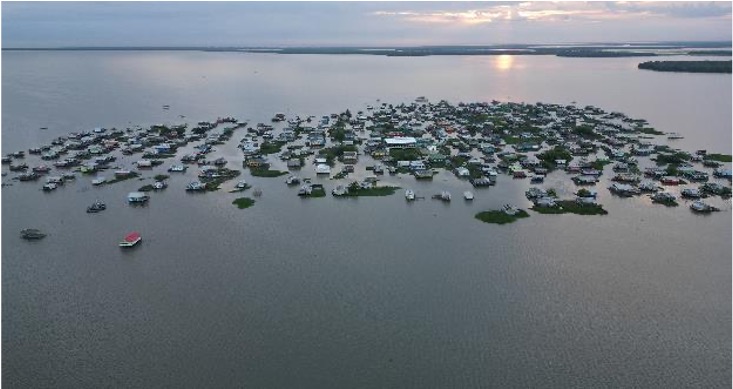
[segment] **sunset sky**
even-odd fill
[[[379,46],[412,45],[543,43],[697,40],[731,40],[731,1],[719,2],[382,2],[105,2],[2,2],[2,47],[125,46],[305,46],[312,45],[335,46],[375,45]]]

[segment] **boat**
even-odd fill
[[[519,209],[509,204],[507,204],[503,206],[502,211],[506,214],[512,216],[519,212]]]
[[[143,192],[130,192],[127,197],[129,203],[144,203],[148,201],[150,197]]]
[[[332,190],[332,195],[335,196],[343,196],[347,194],[348,194],[348,189],[343,185],[338,185],[337,187]]]
[[[464,195],[464,199],[469,201],[474,199],[474,194],[470,191],[466,191],[462,194]]]
[[[329,165],[325,164],[320,164],[316,166],[316,174],[320,175],[324,174],[328,174],[327,175],[331,173],[331,169]]]
[[[676,201],[676,197],[672,194],[668,192],[658,192],[650,196],[652,201],[652,202],[659,203],[671,203]]]
[[[243,180],[240,180],[235,186],[235,190],[240,191],[242,191],[250,187],[248,183],[247,185],[247,182]]]
[[[172,165],[168,170],[168,172],[184,172],[187,170],[187,166],[183,165]]]
[[[24,229],[19,232],[21,233],[20,234],[21,238],[28,240],[36,240],[44,238],[46,234],[37,229]]]
[[[311,185],[307,184],[308,185],[302,185],[298,192],[298,196],[308,196],[312,194],[312,189]]]
[[[57,184],[53,183],[47,183],[42,186],[42,190],[47,192],[55,190],[58,187]]]
[[[290,177],[289,175],[285,181],[285,183],[288,185],[296,185],[300,183],[300,179],[298,176],[290,175]]]
[[[104,184],[106,182],[106,178],[104,177],[98,177],[94,179],[93,179],[91,183],[96,186]]]
[[[95,201],[91,206],[87,207],[86,213],[95,213],[100,212],[106,209],[106,204],[100,201]]]
[[[168,187],[168,183],[165,181],[155,181],[152,186],[154,190],[162,190]]]
[[[450,202],[452,197],[449,191],[443,191],[439,194],[433,195],[434,200],[435,199],[438,199],[446,202]]]
[[[201,191],[205,190],[205,184],[204,186],[201,182],[195,181],[193,182],[192,182],[187,185],[185,190],[188,191]]]
[[[694,199],[699,199],[702,195],[699,189],[697,188],[686,188],[681,190],[681,197],[685,198]]]
[[[408,188],[405,192],[405,196],[406,200],[411,201],[415,200],[415,193],[413,190],[409,189]]]
[[[693,212],[700,213],[708,213],[712,212],[719,211],[719,209],[701,201],[697,200],[698,201],[694,201],[690,206],[690,208]]]
[[[132,247],[138,244],[142,239],[140,233],[136,232],[132,232],[125,236],[125,238],[119,244],[120,247]]]

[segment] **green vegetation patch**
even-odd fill
[[[357,146],[353,145],[342,145],[340,146],[336,146],[319,149],[318,155],[325,157],[328,165],[333,166],[335,158],[340,160],[343,156],[344,152],[349,151],[358,151]]]
[[[418,149],[412,148],[406,149],[390,149],[389,154],[395,161],[413,161],[421,159],[422,153]]]
[[[526,218],[530,216],[527,212],[523,210],[519,210],[513,215],[507,215],[504,211],[500,210],[495,210],[491,211],[486,211],[475,214],[475,218],[486,223],[499,224],[506,224],[511,223],[521,218]]]
[[[573,159],[572,155],[567,149],[557,146],[550,150],[544,152],[537,155],[537,158],[541,161],[543,166],[548,169],[555,169],[556,167],[555,160],[565,160],[567,164]]]
[[[104,182],[105,185],[112,184],[119,182],[128,180],[130,179],[139,177],[139,173],[135,172],[130,172],[132,173],[122,176],[114,176],[116,177],[110,180]]]
[[[604,169],[604,166],[609,164],[612,162],[609,160],[596,160],[592,162],[591,161],[590,165],[593,169],[601,171]]]
[[[153,186],[150,184],[148,184],[143,186],[138,189],[139,192],[149,192],[154,190]]]
[[[663,200],[653,200],[652,202],[657,204],[661,204],[666,206],[669,207],[675,207],[679,205],[676,200],[672,199],[665,199]]]
[[[284,144],[286,144],[284,142],[280,142],[264,141],[260,146],[260,153],[266,155],[271,154],[275,154],[279,152]]]
[[[543,214],[560,214],[571,213],[581,215],[605,215],[609,213],[603,209],[601,205],[593,204],[581,204],[571,200],[564,200],[555,202],[559,205],[556,207],[541,207],[533,206],[531,209],[536,212]]]
[[[286,171],[281,171],[272,169],[252,168],[250,170],[251,175],[255,177],[263,177],[272,178],[277,177],[288,174],[288,172]]]
[[[706,160],[710,160],[720,162],[724,162],[729,163],[733,161],[732,157],[731,155],[721,154],[708,154],[705,158]]]
[[[662,135],[665,133],[663,132],[650,127],[641,127],[636,130],[637,132],[649,135]]]
[[[236,199],[231,203],[235,205],[240,209],[245,209],[250,207],[254,205],[255,201],[255,200],[252,199],[247,197],[241,197]]]
[[[154,178],[155,181],[163,181],[169,178],[169,175],[161,174],[157,174],[159,175],[155,175]]]
[[[367,196],[388,196],[394,194],[399,187],[385,186],[376,187],[365,189],[359,187],[357,183],[356,187],[352,184],[349,188],[349,190],[346,196],[354,197]]]
[[[690,160],[690,155],[685,152],[675,152],[671,154],[658,154],[655,161],[658,166],[662,165],[671,164],[679,164]]]

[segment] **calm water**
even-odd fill
[[[714,387],[731,386],[731,201],[712,200],[723,212],[704,217],[691,214],[684,203],[675,210],[653,205],[646,198],[620,199],[600,190],[608,216],[538,215],[502,227],[474,221],[473,214],[510,202],[527,207],[523,194],[530,182],[500,177],[497,187],[477,191],[474,203],[422,201],[407,205],[401,194],[383,198],[301,199],[280,179],[243,177],[264,192],[252,209],[238,210],[230,204],[236,193],[188,194],[181,189],[196,173],[172,176],[168,190],[154,194],[148,207],[128,207],[124,195],[142,184],[133,180],[97,189],[86,176],[48,195],[39,190],[40,184],[17,183],[2,190],[3,383],[10,387]],[[731,75],[660,74],[635,69],[639,59],[578,59],[547,57],[452,57],[396,58],[359,56],[287,56],[214,53],[6,52],[2,53],[2,153],[44,144],[68,131],[204,120],[230,115],[257,123],[280,111],[292,115],[321,115],[383,102],[409,102],[419,95],[452,101],[516,101],[590,104],[645,119],[658,129],[685,135],[674,147],[731,153]],[[471,185],[443,173],[431,183],[419,183],[408,177],[385,177],[385,181],[428,195],[449,188],[456,197]],[[141,230],[145,242],[134,250],[122,251],[115,244],[132,229]],[[564,172],[550,174],[545,185],[568,195],[575,189]],[[19,240],[18,230],[32,226],[50,232],[40,243]],[[83,210],[97,198],[107,201],[108,211],[89,216]],[[217,152],[238,165],[239,153],[229,144]],[[126,157],[118,162],[128,167],[138,157]],[[320,180],[330,189],[336,182]]]

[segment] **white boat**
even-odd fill
[[[474,194],[470,191],[466,191],[463,193],[465,201],[466,200],[470,200],[469,201],[474,199]]]
[[[166,181],[157,181],[153,183],[153,189],[156,190],[161,190],[167,188],[168,185]]]
[[[719,211],[719,209],[708,204],[698,200],[699,201],[695,201],[690,205],[690,209],[694,212],[701,213],[708,213],[716,211]]]
[[[205,184],[204,186],[201,182],[196,181],[189,183],[186,187],[186,191],[201,191],[205,190]]]
[[[289,175],[285,181],[285,183],[288,185],[296,185],[300,183],[300,179],[298,176],[290,175],[290,177]]]
[[[320,174],[325,174],[327,175],[331,173],[331,169],[329,165],[325,164],[320,164],[316,166],[316,174],[322,175]]]
[[[129,203],[144,203],[148,201],[150,197],[143,192],[130,192],[127,198]]]
[[[406,200],[411,201],[415,200],[415,194],[413,190],[409,189],[408,188],[405,192],[405,196]]]
[[[47,183],[43,185],[42,190],[45,191],[52,191],[56,189],[57,189],[57,184],[53,183]]]
[[[247,181],[241,180],[243,181],[239,181],[235,186],[236,190],[237,189],[243,190],[248,188],[250,186],[245,182]]]
[[[170,172],[185,172],[187,168],[187,166],[183,165],[173,165],[167,170]]]
[[[332,190],[333,197],[334,196],[343,196],[347,194],[348,194],[348,190],[345,186],[341,185],[338,185],[337,187]]]
[[[98,177],[94,179],[93,179],[91,183],[96,186],[97,185],[101,185],[105,183],[106,182],[106,178],[104,177]]]

